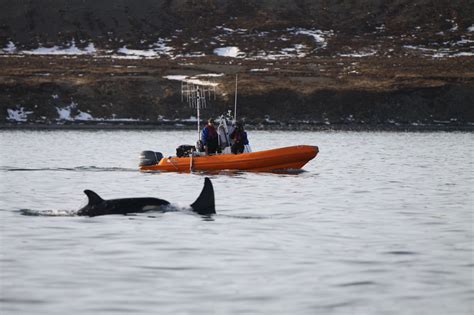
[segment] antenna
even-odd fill
[[[188,102],[189,106],[196,109],[197,113],[197,125],[198,139],[200,139],[200,109],[207,107],[207,99],[211,100],[212,96],[215,101],[216,97],[216,84],[215,83],[198,80],[185,80],[181,82],[181,100]]]
[[[238,74],[236,74],[235,81],[235,96],[234,113],[234,124],[237,120],[237,99],[238,83]]]

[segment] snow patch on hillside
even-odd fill
[[[18,107],[15,109],[7,109],[7,113],[8,115],[7,120],[11,121],[22,122],[26,122],[28,118],[28,115],[34,113],[31,111],[27,111],[22,107]]]
[[[419,51],[422,55],[426,57],[439,58],[445,58],[460,57],[473,56],[474,54],[472,51],[460,51],[466,48],[465,44],[469,44],[473,41],[465,39],[463,39],[457,42],[445,42],[449,47],[437,48],[429,48],[422,46],[404,45],[403,48],[414,51]],[[460,48],[455,46],[461,46]]]
[[[158,38],[157,42],[149,46],[151,49],[132,49],[125,46],[117,50],[118,55],[112,55],[113,58],[122,59],[131,59],[152,58],[158,58],[162,56],[174,57],[173,53],[174,49],[167,44],[172,40],[165,38]]]
[[[144,50],[128,49],[127,46],[125,46],[117,50],[117,53],[122,54],[126,56],[139,57],[146,57],[150,58],[153,57],[157,57],[158,55],[155,51],[151,49],[149,50]]]
[[[340,57],[346,57],[361,58],[366,57],[373,56],[377,54],[377,51],[373,50],[368,50],[370,51],[353,52],[355,53],[345,54],[339,54]]]
[[[17,49],[15,45],[12,41],[9,41],[9,42],[5,48],[4,47],[3,52],[10,54],[15,53]]]
[[[79,113],[75,116],[75,120],[95,120],[91,114],[84,112],[79,111]]]
[[[200,74],[193,76],[196,77],[219,77],[224,76],[224,73],[208,73],[206,74]]]
[[[450,56],[451,57],[459,57],[474,56],[474,52],[459,52],[461,53],[457,53]]]
[[[83,112],[77,109],[78,104],[73,101],[67,106],[62,108],[58,107],[56,107],[57,112],[59,117],[58,116],[58,120],[75,121],[80,121],[95,120],[93,116],[87,112]],[[76,112],[78,114],[73,115],[72,112]]]
[[[211,73],[209,74],[201,74],[193,76],[179,75],[171,75],[163,76],[163,78],[170,80],[182,81],[182,82],[206,86],[218,86],[218,83],[210,81],[203,80],[200,78],[207,77],[219,77],[224,75],[223,73],[219,74]]]
[[[187,77],[186,75],[166,75],[168,76],[163,76],[163,78],[170,80],[184,81]]]
[[[174,48],[167,45],[172,40],[165,38],[158,38],[158,40],[154,45],[155,48],[153,49],[155,50],[157,54],[164,55],[171,57],[173,57],[173,54]]]
[[[68,47],[64,48],[57,46],[49,47],[45,47],[41,46],[33,50],[25,50],[21,51],[22,54],[37,55],[81,55],[94,54],[96,53],[96,49],[93,43],[89,43],[88,46],[83,49],[78,48],[75,43],[75,40],[72,40]]]
[[[238,47],[232,46],[227,46],[229,47],[225,47],[215,48],[213,52],[216,55],[224,57],[230,57],[235,58],[242,57],[243,53],[240,51]]]
[[[333,31],[331,30],[327,31],[323,31],[315,29],[293,28],[288,28],[287,30],[290,34],[299,35],[304,35],[312,37],[317,44],[321,45],[322,48],[325,48],[327,45],[327,39],[333,35]]]
[[[454,19],[446,19],[446,21],[451,23],[452,25],[451,29],[449,30],[452,32],[454,32],[458,30],[459,29],[459,25],[457,23]]]

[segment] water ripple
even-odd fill
[[[397,255],[415,255],[419,254],[417,252],[407,251],[387,251],[389,252],[384,252],[384,254]]]
[[[5,166],[1,166],[0,171],[13,172],[39,172],[46,171],[69,172],[138,172],[138,168],[132,168],[110,167],[86,166],[66,167],[54,167],[32,168],[24,168]]]
[[[42,216],[57,217],[55,216],[63,217],[76,216],[77,214],[77,210],[41,210],[25,209],[21,209],[17,211],[22,215],[27,216]]]
[[[376,285],[377,283],[373,281],[354,281],[356,282],[352,282],[344,283],[337,286],[343,287],[360,286],[372,285]]]
[[[27,298],[15,297],[6,298],[4,297],[0,297],[0,304],[5,303],[5,304],[9,303],[14,304],[35,304],[33,305],[43,304],[47,303],[47,301],[38,299]]]

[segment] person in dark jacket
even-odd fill
[[[210,118],[207,125],[205,126],[201,132],[201,141],[205,151],[207,155],[208,154],[215,154],[218,148],[218,135],[216,130],[214,126],[214,119]]]
[[[244,147],[249,144],[247,136],[247,134],[244,129],[243,125],[244,124],[240,121],[236,123],[236,127],[232,133],[231,133],[230,137],[233,143],[231,149],[232,153],[236,154],[243,153],[244,151]]]

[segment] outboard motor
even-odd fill
[[[142,151],[140,155],[140,166],[148,166],[158,164],[163,157],[162,153],[161,152],[147,151]]]
[[[192,154],[192,152],[196,151],[196,147],[191,145],[180,145],[176,150],[176,156],[179,157],[186,157]]]

